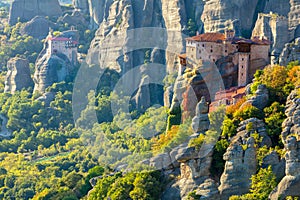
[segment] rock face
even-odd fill
[[[72,2],[75,8],[80,10],[85,14],[87,14],[89,11],[89,7],[88,0],[73,0]]]
[[[257,164],[256,153],[256,149],[254,145],[255,141],[251,134],[258,133],[263,140],[257,146],[261,147],[265,145],[269,147],[272,145],[270,137],[268,136],[266,128],[264,122],[255,118],[251,118],[241,122],[238,127],[236,136],[232,137],[231,143],[223,157],[226,162],[225,164],[225,168],[220,180],[221,183],[219,187],[220,194],[222,199],[227,199],[233,195],[241,195],[249,192],[251,182],[250,177],[256,173]],[[244,151],[242,145],[246,145],[247,147]]]
[[[136,109],[142,112],[145,111],[146,111],[146,109],[150,107],[151,103],[151,98],[149,80],[149,76],[144,76],[146,77],[143,77],[139,86],[139,88],[136,95],[135,94],[134,100]]]
[[[61,16],[62,12],[60,5],[58,1],[59,0],[14,0],[11,5],[10,12],[9,20],[9,24],[12,25],[17,24],[19,18],[21,22],[28,21],[35,17],[36,16],[40,16],[57,17]]]
[[[262,110],[266,107],[269,101],[269,93],[267,88],[266,85],[262,85],[264,84],[260,85],[259,85],[256,92],[255,92],[254,96],[253,96],[245,102],[242,106],[247,105],[249,104],[258,108]]]
[[[71,15],[67,13],[63,17],[58,20],[59,21],[63,23],[67,23],[67,24],[75,26],[79,24],[85,26],[87,23],[85,19],[83,14],[80,11],[76,10],[71,14]]]
[[[289,62],[293,61],[300,60],[300,38],[298,38],[294,40],[296,41],[294,42],[285,44],[285,46],[281,54],[280,55],[279,60],[279,64],[283,66],[286,66]]]
[[[296,28],[299,24],[300,20],[299,16],[300,12],[299,8],[300,4],[300,1],[298,0],[290,0],[290,11],[288,17],[289,15],[289,26],[292,30],[292,28]]]
[[[297,90],[299,90],[299,87],[292,91],[288,97],[286,105],[286,109],[285,113],[287,117],[282,125],[282,141],[285,145],[286,154],[285,155],[286,164],[285,167],[285,175],[276,188],[272,192],[269,197],[271,199],[284,199],[288,196],[300,196],[299,188],[300,186],[300,161],[299,163],[300,157],[300,143],[299,139],[300,129],[300,99]]]
[[[273,13],[267,14],[260,13],[257,20],[254,28],[252,32],[252,37],[257,36],[262,37],[266,37],[270,40],[272,44],[271,48],[272,58],[272,63],[278,63],[278,58],[283,49],[285,45],[285,44],[289,42],[288,20],[288,18],[287,17],[278,15]]]
[[[29,64],[28,60],[20,58],[15,57],[15,58],[10,59],[7,64],[7,69],[8,69],[5,81],[5,87],[4,91],[7,92],[14,94],[17,91],[19,91],[25,88],[32,87],[33,87],[33,82],[31,78]]]
[[[235,24],[238,23],[242,29],[239,31],[247,32],[251,31],[251,27],[253,24],[253,20],[258,2],[258,0],[233,0],[235,1],[227,0],[209,0],[205,2],[203,14],[201,18],[204,24],[204,28],[205,32],[209,32],[224,31],[225,28],[234,28]],[[238,30],[235,31],[239,32]]]
[[[286,16],[287,18],[289,11],[290,13],[290,2],[287,0],[267,0],[265,4],[264,13],[267,13],[271,12],[276,13],[282,16]]]
[[[47,36],[49,32],[49,28],[55,28],[56,26],[56,25],[48,20],[44,17],[38,16],[36,16],[24,25],[21,30],[21,34],[26,34],[35,38],[39,39],[43,39]]]
[[[46,88],[50,86],[54,83],[65,81],[72,72],[73,72],[74,68],[67,57],[67,56],[61,53],[57,53],[50,56],[46,54],[39,59],[36,63],[34,77],[34,91],[37,91],[41,93],[44,93]]]
[[[192,120],[192,127],[195,133],[204,133],[208,130],[210,122],[209,123],[208,112],[208,106],[207,102],[206,102],[204,97],[202,97],[200,102],[197,104],[196,109],[196,115]]]
[[[250,179],[252,175],[256,173],[256,167],[257,163],[256,156],[256,150],[254,146],[254,139],[251,137],[246,140],[247,147],[244,151],[240,143],[233,143],[227,150],[223,157],[226,162],[225,164],[225,168],[220,180],[221,184],[219,188],[221,199],[227,199],[233,195],[241,195],[249,192],[251,181]]]

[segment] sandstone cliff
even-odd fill
[[[9,20],[9,24],[12,25],[16,24],[19,20],[22,22],[30,20],[36,16],[40,16],[57,17],[61,16],[62,12],[60,5],[58,1],[59,0],[14,0],[11,5],[10,12]]]

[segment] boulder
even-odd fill
[[[58,17],[62,15],[62,11],[58,0],[13,0],[13,1],[10,8],[9,19],[9,23],[10,25],[14,25],[20,20],[21,22],[25,22],[30,20],[36,16],[47,16],[51,18],[54,17]]]
[[[5,80],[5,87],[4,92],[12,93],[13,94],[17,91],[19,91],[26,88],[33,87],[33,81],[31,77],[29,65],[29,60],[16,57],[11,59],[10,59],[7,64],[7,72]]]
[[[279,65],[284,66],[285,66],[289,63],[293,61],[300,60],[300,38],[296,38],[294,42],[288,43],[286,43],[284,48],[281,53],[279,57]]]

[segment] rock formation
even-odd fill
[[[71,15],[67,13],[68,14],[66,14],[58,20],[59,22],[66,23],[70,25],[75,26],[80,24],[80,25],[88,27],[87,26],[87,22],[84,17],[84,16],[80,11],[76,10],[71,14]]]
[[[300,38],[298,38],[293,42],[285,44],[285,46],[279,58],[279,65],[284,66],[285,66],[290,62],[298,60],[300,60]]]
[[[8,69],[5,81],[5,87],[4,92],[8,92],[13,94],[17,91],[19,91],[25,88],[33,87],[33,81],[32,81],[30,72],[29,63],[27,59],[24,59],[16,57],[11,59],[10,59],[7,64],[7,69]]]
[[[242,145],[236,142],[230,145],[227,150],[223,157],[226,162],[225,164],[225,168],[220,180],[221,184],[219,188],[221,199],[227,199],[233,195],[241,195],[249,192],[251,181],[250,177],[256,173],[256,167],[257,163],[256,158],[256,150],[254,146],[255,140],[251,137],[246,140],[247,149],[243,151]]]
[[[22,22],[30,20],[36,16],[47,16],[51,18],[52,17],[57,17],[61,16],[62,12],[60,5],[58,1],[59,0],[14,0],[11,5],[10,12],[9,20],[9,24],[12,25],[16,24],[19,20]]]
[[[259,85],[256,92],[255,92],[254,96],[253,96],[246,101],[242,106],[249,105],[249,104],[258,108],[262,110],[268,105],[269,101],[269,94],[268,90],[266,86],[262,84],[263,85]]]
[[[288,196],[299,197],[300,195],[299,186],[300,188],[300,143],[294,136],[290,136],[286,139],[285,144],[285,148],[287,151],[285,155],[286,163],[285,176],[280,182],[277,187],[273,190],[269,197],[270,199],[275,200],[280,199],[280,200],[284,199]]]
[[[285,114],[287,117],[284,121],[282,125],[282,134],[283,142],[284,142],[288,135],[293,134],[300,136],[300,99],[297,90],[299,90],[299,87],[290,93],[290,94],[287,99],[286,106]]]
[[[35,86],[34,87],[34,91],[37,91],[41,93],[44,93],[47,87],[51,86],[54,83],[64,81],[70,76],[74,69],[74,67],[70,62],[66,55],[65,55],[61,53],[57,53],[50,56],[46,54],[45,54],[40,58],[37,60],[35,68],[34,79]]]
[[[284,16],[279,16],[279,15],[275,13],[271,13],[267,14],[260,13],[257,20],[254,28],[252,32],[252,37],[257,36],[261,37],[265,37],[269,39],[271,41],[272,45],[270,50],[272,54],[272,63],[278,63],[278,58],[284,47],[286,43],[288,43],[290,39],[289,37],[288,24],[288,18]]]
[[[46,38],[49,32],[49,28],[53,28],[52,29],[56,27],[56,25],[48,20],[44,17],[38,16],[36,16],[24,25],[21,30],[21,34],[25,35],[25,34],[41,40],[42,39]]]
[[[299,16],[300,12],[299,8],[300,4],[300,1],[298,0],[290,0],[290,11],[288,16],[289,18],[289,28],[292,29],[296,28],[299,24],[300,20]]]
[[[72,0],[72,2],[75,8],[80,10],[82,13],[87,14],[89,11],[89,5],[88,0]]]
[[[225,164],[225,168],[220,180],[221,183],[219,187],[220,194],[222,199],[227,199],[233,195],[241,195],[249,192],[251,181],[250,177],[256,173],[257,164],[255,141],[251,134],[258,133],[262,140],[257,145],[260,147],[264,146],[271,147],[272,143],[270,138],[267,133],[266,127],[263,121],[255,118],[250,118],[250,119],[242,121],[237,129],[237,134],[231,139],[231,143],[223,157],[226,162]],[[242,145],[246,145],[247,149],[243,149]]]
[[[299,188],[300,186],[300,143],[299,139],[300,131],[300,99],[298,95],[299,86],[293,91],[291,92],[287,99],[286,106],[285,114],[287,117],[282,125],[282,141],[285,145],[286,154],[285,155],[286,164],[285,167],[285,175],[276,188],[272,192],[269,197],[271,199],[284,199],[288,196],[300,196]]]
[[[209,123],[208,112],[208,106],[207,102],[206,102],[204,97],[202,97],[200,102],[197,104],[196,109],[196,114],[194,118],[192,120],[192,127],[195,133],[204,133],[208,130],[210,122]]]
[[[286,16],[287,18],[289,11],[290,13],[290,2],[287,0],[267,0],[265,4],[265,7],[263,11],[265,13],[269,13],[271,12],[276,13],[282,16]]]
[[[145,75],[142,79],[137,92],[134,98],[135,108],[140,111],[143,112],[150,107],[151,103],[150,84],[149,76]]]
[[[253,20],[255,13],[258,0],[236,0],[232,1],[228,0],[209,0],[205,2],[203,14],[201,18],[204,24],[204,28],[205,32],[209,32],[224,31],[225,28],[234,28],[234,23],[239,23],[242,30],[236,30],[237,32],[240,31],[246,33],[250,31],[253,24]],[[248,34],[242,34],[245,36]]]

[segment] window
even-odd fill
[[[225,53],[227,53],[227,49],[225,49]]]
[[[242,61],[244,61],[244,58],[242,58]]]
[[[213,51],[211,48],[210,52],[212,53]]]
[[[204,43],[203,45],[202,43],[202,47],[205,47]]]
[[[242,78],[243,77],[243,73],[241,73]]]
[[[242,66],[242,70],[244,68],[243,64]]]
[[[213,62],[215,62],[215,59],[213,59]]]

